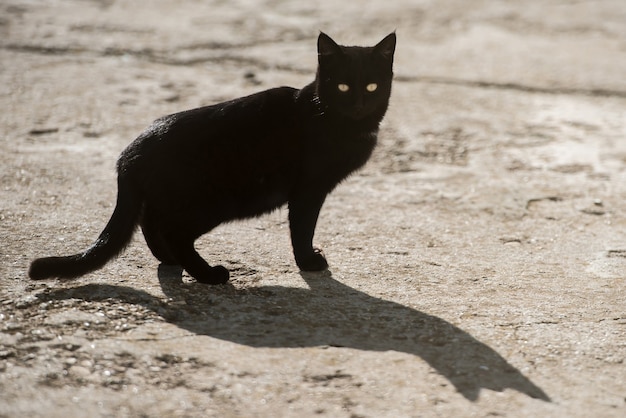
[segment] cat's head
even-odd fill
[[[318,40],[318,57],[317,94],[327,111],[355,120],[359,120],[373,116],[382,117],[387,108],[391,91],[393,72],[393,59],[396,42],[396,36],[393,32],[376,45],[371,47],[340,46],[325,33],[320,33]]]

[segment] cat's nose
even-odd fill
[[[364,108],[364,106],[362,100],[358,100],[360,101],[357,101],[354,107],[355,114],[356,113],[360,115],[363,112]]]

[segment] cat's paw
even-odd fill
[[[224,267],[219,265],[211,267],[198,277],[193,277],[200,283],[213,285],[224,284],[229,281],[229,271]]]
[[[322,271],[328,269],[328,263],[321,249],[315,248],[311,253],[305,256],[296,258],[296,262],[299,268],[303,271]]]

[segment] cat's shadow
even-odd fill
[[[335,280],[330,272],[318,273],[300,273],[310,288],[293,288],[278,286],[263,286],[238,290],[233,285],[211,286],[183,282],[181,268],[161,265],[157,273],[162,290],[171,300],[167,303],[143,291],[121,286],[91,284],[74,288],[42,293],[38,297],[45,300],[76,298],[95,300],[114,298],[143,305],[162,315],[167,321],[191,332],[254,347],[300,347],[323,346],[347,347],[367,351],[395,351],[407,353],[421,358],[446,379],[467,399],[475,401],[483,388],[498,391],[510,388],[534,398],[550,401],[548,395],[495,351],[466,332],[444,320],[397,303],[374,297],[349,287]]]

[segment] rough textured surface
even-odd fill
[[[621,0],[596,2],[376,1],[343,2],[215,1],[76,1],[31,2],[4,0],[0,6],[0,416],[56,417],[93,416],[288,416],[379,417],[420,416],[626,416],[626,11]],[[36,256],[71,253],[90,245],[110,215],[115,195],[114,161],[119,153],[155,117],[279,85],[302,86],[312,79],[316,64],[315,41],[319,28],[345,44],[373,44],[395,28],[399,38],[392,105],[382,131],[380,145],[368,167],[338,188],[323,209],[316,238],[330,260],[330,273],[299,275],[292,258],[284,210],[256,220],[221,227],[198,242],[202,253],[233,270],[231,284],[212,288],[198,284],[176,269],[159,267],[138,233],[128,251],[103,269],[76,281],[33,283],[25,275],[29,261]]]

